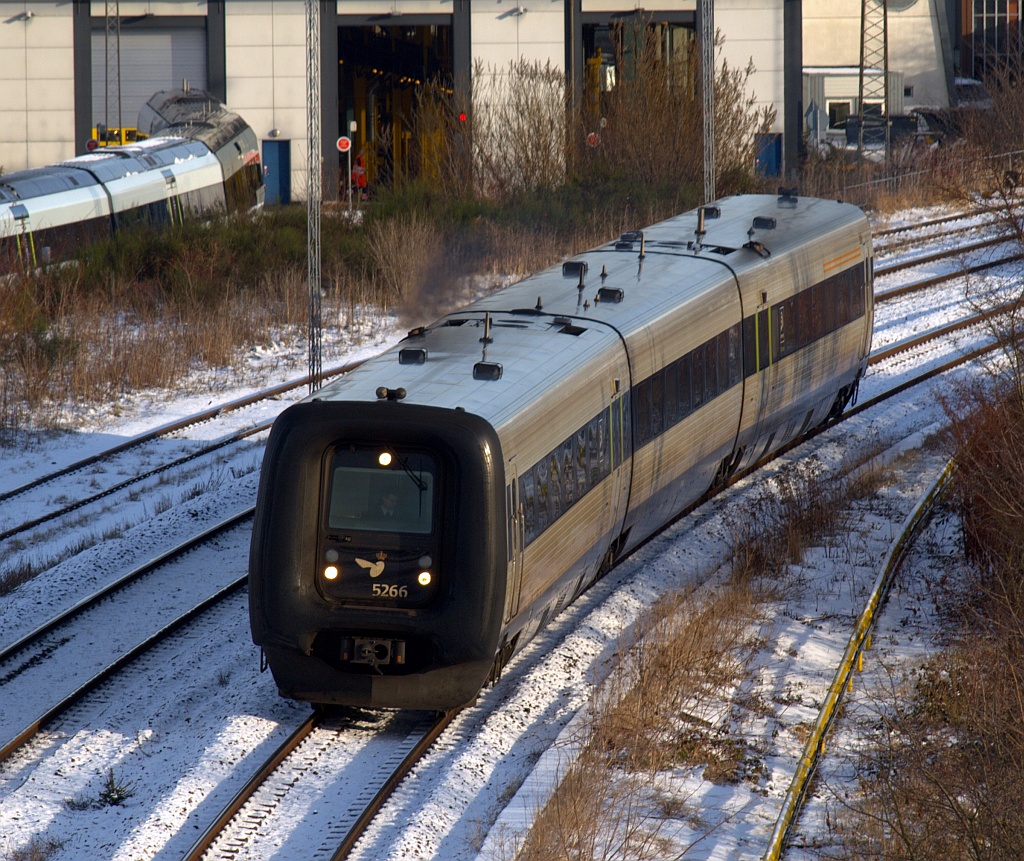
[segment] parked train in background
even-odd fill
[[[873,317],[871,230],[856,206],[786,194],[730,197],[619,238],[410,332],[401,343],[283,412],[273,426],[262,468],[250,553],[249,588],[251,630],[283,695],[315,703],[444,710],[466,704],[553,617],[629,551],[718,483],[840,412],[854,396],[869,356]]]
[[[145,122],[149,138],[123,146],[108,146],[48,167],[0,174],[0,273],[31,270],[48,263],[73,258],[82,246],[124,230],[140,226],[159,228],[180,223],[190,217],[243,212],[263,204],[264,186],[257,137],[244,120],[206,92],[181,90],[156,93],[140,113],[140,125]]]

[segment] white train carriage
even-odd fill
[[[250,556],[250,614],[254,640],[262,648],[283,694],[315,702],[444,709],[467,702],[540,627],[617,559],[738,467],[768,453],[845,407],[866,367],[871,331],[871,241],[867,219],[855,206],[787,195],[734,197],[624,236],[416,330],[399,345],[281,415],[267,445]],[[374,511],[382,497],[417,514],[410,520],[380,522]]]
[[[77,249],[115,231],[140,225],[155,227],[181,223],[188,218],[246,212],[263,204],[264,190],[257,138],[245,121],[205,93],[172,91],[157,93],[149,103],[151,111],[163,110],[177,124],[162,126],[154,137],[121,147],[110,147],[52,166],[0,175],[0,272],[29,270],[54,260],[70,258]]]

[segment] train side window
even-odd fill
[[[519,477],[520,489],[520,502],[523,511],[524,531],[524,543],[529,544],[537,537],[537,528],[535,504],[535,480],[532,470]]]
[[[665,426],[664,419],[665,404],[664,387],[664,377],[662,371],[658,371],[650,379],[651,400],[650,425],[650,438],[652,439],[660,435],[663,431]]]
[[[608,457],[608,413],[603,411],[591,421],[588,432],[590,436],[591,476],[592,474],[591,485],[595,485],[605,478],[610,472]]]
[[[692,376],[691,380],[692,406],[694,410],[698,409],[705,401],[705,356],[702,348],[698,348],[692,352]]]
[[[575,447],[573,461],[577,500],[581,499],[588,491],[590,487],[588,479],[589,475],[588,449],[587,445],[588,433],[587,428],[582,428],[575,434]]]
[[[776,306],[773,333],[773,352],[776,357],[781,359],[789,353],[787,341],[787,325],[788,315],[787,310],[788,300]]]
[[[837,328],[846,325],[850,320],[849,307],[850,309],[849,292],[849,279],[845,273],[835,279],[835,285],[834,292],[836,296],[837,310]]]
[[[716,353],[717,375],[718,379],[717,388],[717,392],[720,394],[728,390],[729,386],[729,357],[728,336],[728,332],[721,332],[716,339]]]
[[[552,522],[551,513],[551,505],[549,475],[549,464],[546,458],[542,458],[534,467],[536,511],[536,526],[538,535],[542,534]]]
[[[730,388],[740,382],[742,378],[741,356],[740,343],[740,324],[734,324],[727,332],[728,385]]]
[[[806,343],[811,343],[823,335],[823,323],[821,301],[821,292],[819,285],[815,285],[807,291],[810,295],[810,326]]]
[[[668,364],[664,370],[664,405],[665,427],[669,428],[677,422],[681,416],[678,408],[679,400],[679,360]]]
[[[550,517],[549,525],[557,521],[564,511],[564,499],[562,489],[562,477],[558,454],[560,450],[556,449],[548,455],[548,509]]]
[[[716,341],[713,339],[704,343],[701,348],[704,355],[705,377],[705,394],[704,399],[705,403],[709,402],[717,396],[718,392],[717,363],[717,356]]]
[[[864,289],[865,283],[863,279],[864,267],[854,267],[849,273],[850,307],[851,321],[858,319],[864,315]]]
[[[650,378],[639,383],[635,390],[635,398],[636,404],[635,419],[637,427],[636,434],[637,445],[642,446],[650,439],[651,413],[651,380]]]
[[[753,316],[744,318],[742,322],[743,348],[743,365],[744,377],[752,376],[757,373],[756,330],[756,318]]]
[[[678,415],[680,420],[688,415],[691,410],[691,370],[692,358],[689,353],[679,359],[676,363],[678,370]]]
[[[562,476],[561,484],[563,504],[562,509],[563,513],[572,507],[578,499],[576,492],[576,484],[573,465],[573,437],[570,436],[560,447],[560,457]]]
[[[810,298],[809,291],[803,290],[795,296],[793,302],[794,312],[791,318],[789,338],[793,350],[797,350],[809,343],[808,339],[810,312]]]

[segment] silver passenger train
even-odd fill
[[[865,371],[872,333],[872,250],[869,223],[856,206],[784,194],[730,197],[612,241],[410,332],[400,344],[282,413],[272,430],[263,465],[250,554],[250,627],[283,696],[317,703],[444,710],[467,703],[539,629],[626,553],[726,477],[844,410]]]
[[[0,174],[0,273],[28,270],[73,256],[79,248],[118,231],[141,225],[158,228],[181,222],[188,217],[243,212],[263,204],[264,186],[256,135],[243,119],[205,92],[195,90],[158,92],[142,110],[153,136],[125,146],[111,146],[51,166]]]

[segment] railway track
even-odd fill
[[[1004,214],[997,208],[986,208],[982,207],[902,226],[874,230],[873,235],[876,255],[880,254],[884,255],[916,246],[955,236],[968,235],[980,229],[998,225]],[[934,230],[950,224],[974,219],[973,223],[946,230]]]
[[[155,428],[0,493],[0,502],[8,512],[17,510],[19,501],[33,491],[82,473],[91,467],[103,464],[108,472],[118,472],[114,462],[119,455],[133,453],[154,442],[168,439],[184,430],[212,422],[299,389],[309,384],[309,377],[305,376],[233,400]],[[216,453],[225,448],[268,430],[274,421],[272,417],[254,423],[250,426],[230,433],[212,442],[198,444],[181,455],[159,463],[156,467],[115,482],[66,503],[59,502],[46,514],[0,526],[0,542],[65,516],[168,471]],[[345,374],[361,363],[355,362],[324,372],[325,379]]]
[[[203,565],[189,564],[187,557],[214,542],[225,542],[220,550],[229,557],[246,558],[239,548],[247,548],[250,509],[192,538],[131,571],[0,650],[0,696],[6,704],[0,728],[0,763],[4,762],[49,725],[139,657],[165,641],[205,611],[244,588],[246,581],[244,566],[228,567],[219,578]],[[109,636],[97,637],[95,631],[109,632]],[[153,602],[153,594],[160,594],[161,600]]]
[[[879,567],[877,577],[865,605],[859,615],[805,745],[762,860],[779,861],[783,856],[787,840],[799,817],[819,761],[824,755],[829,734],[841,711],[845,692],[851,688],[855,672],[862,665],[864,653],[870,648],[871,633],[896,577],[917,535],[932,515],[954,475],[955,463],[951,460],[925,489],[890,545],[889,551]]]
[[[187,852],[182,861],[232,861],[240,856],[251,857],[252,845],[271,834],[291,833],[291,839],[318,846],[317,855],[336,861],[346,858],[378,811],[455,716],[455,711],[440,715],[409,712],[334,715],[320,711],[310,716],[273,752]],[[305,825],[315,833],[296,837],[295,830],[303,828],[303,817],[294,815],[304,804],[293,796],[309,791],[312,782],[321,800],[316,821]]]

